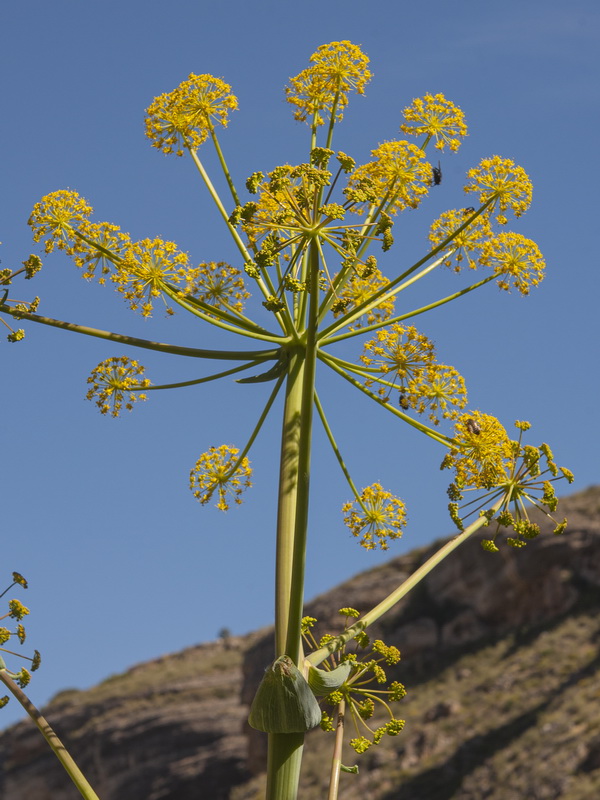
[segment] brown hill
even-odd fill
[[[407,722],[404,732],[357,758],[360,775],[343,775],[342,792],[345,800],[481,800],[592,799],[600,794],[600,488],[593,488],[563,500],[560,511],[569,517],[569,532],[557,538],[540,519],[543,534],[519,552],[504,546],[498,554],[485,553],[474,539],[457,550],[370,633],[401,649],[403,657],[396,675],[410,690],[400,709]],[[245,723],[247,705],[266,664],[272,659],[271,633],[267,631],[199,646],[134,667],[86,692],[61,692],[44,711],[104,800],[188,800],[207,797],[216,800],[255,800],[262,796],[264,735],[251,731]],[[74,800],[79,796],[35,729],[25,721],[0,734],[0,796],[5,800]],[[363,612],[385,596],[438,548],[439,542],[361,574],[312,601],[306,609],[324,629],[336,631],[339,607],[350,604]],[[319,800],[325,796],[324,780],[330,740],[318,730],[308,736],[301,798]]]

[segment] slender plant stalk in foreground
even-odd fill
[[[250,451],[282,395],[281,434],[275,589],[275,652],[251,709],[249,723],[268,734],[267,800],[294,800],[297,796],[305,732],[316,725],[335,732],[328,798],[333,800],[359,767],[343,764],[344,734],[349,729],[355,755],[403,729],[390,704],[402,699],[405,689],[395,680],[385,690],[386,668],[399,660],[398,648],[370,640],[365,631],[477,529],[489,528],[483,547],[494,553],[502,541],[518,549],[540,531],[529,519],[526,506],[531,503],[548,513],[556,509],[553,481],[572,474],[556,466],[550,448],[522,443],[530,424],[517,421],[517,438],[511,438],[498,418],[468,406],[465,382],[455,367],[439,362],[434,343],[411,322],[494,282],[501,288],[526,294],[542,280],[545,264],[535,242],[505,229],[510,216],[521,217],[531,202],[532,185],[525,171],[509,159],[493,155],[468,171],[465,188],[473,205],[446,210],[432,225],[423,256],[411,265],[394,245],[394,220],[418,208],[442,181],[441,155],[458,149],[467,131],[463,111],[439,93],[416,99],[403,111],[402,138],[376,146],[369,161],[358,166],[350,155],[333,149],[333,138],[352,93],[363,94],[371,76],[366,55],[349,41],[321,45],[285,90],[296,119],[309,124],[309,143],[302,163],[250,174],[242,191],[231,174],[217,133],[238,105],[229,85],[209,74],[191,75],[173,91],[157,97],[147,110],[146,132],[154,147],[168,155],[189,157],[239,255],[238,267],[222,262],[193,263],[174,243],[154,237],[135,241],[114,223],[93,221],[90,203],[72,190],[58,190],[36,202],[30,219],[34,240],[71,257],[86,279],[113,285],[133,310],[149,317],[157,304],[241,337],[239,350],[208,350],[150,341],[37,315],[38,298],[29,303],[9,296],[9,284],[22,271],[28,279],[42,266],[39,256],[31,256],[19,271],[0,271],[0,310],[6,315],[133,347],[207,360],[235,361],[237,365],[168,384],[152,384],[140,363],[124,355],[106,359],[90,374],[88,395],[104,414],[115,416],[152,392],[231,377],[265,394],[265,409],[241,448],[223,444],[200,455],[190,474],[190,488],[202,505],[213,500],[225,512],[251,484]],[[408,425],[444,448],[442,468],[452,470],[450,514],[461,532],[375,608],[360,613],[349,606],[340,611],[346,620],[344,632],[317,640],[311,631],[316,621],[303,616],[313,422],[322,425],[347,483],[351,499],[342,506],[345,525],[364,549],[386,548],[402,534],[407,517],[404,502],[377,482],[357,489],[316,386],[326,377],[367,397],[389,414],[390,426]],[[478,278],[411,310],[402,292],[449,267],[464,278],[480,268]],[[199,154],[204,141],[215,146],[224,196]],[[362,354],[342,359],[337,345],[343,341],[346,353],[361,340]],[[25,331],[9,328],[9,341],[22,340]]]

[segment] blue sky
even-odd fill
[[[171,90],[191,72],[215,74],[231,84],[240,106],[220,140],[239,186],[251,172],[306,160],[308,128],[294,121],[282,88],[321,43],[349,38],[369,55],[374,78],[363,97],[353,97],[333,145],[364,163],[378,143],[398,137],[401,109],[426,92],[442,92],[465,111],[470,135],[457,155],[443,155],[444,182],[416,212],[401,216],[395,228],[396,244],[383,266],[392,271],[425,253],[428,226],[441,211],[464,204],[464,172],[484,157],[499,154],[523,166],[534,181],[532,209],[510,228],[536,241],[548,263],[547,279],[527,298],[499,292],[493,285],[420,320],[418,327],[435,341],[439,359],[456,367],[468,382],[470,406],[495,415],[508,427],[517,418],[532,422],[531,443],[550,442],[558,461],[576,472],[575,490],[598,482],[598,368],[593,366],[598,335],[598,260],[593,242],[598,223],[599,9],[593,2],[432,2],[423,10],[410,3],[382,0],[371,13],[362,2],[183,2],[87,0],[1,4],[0,25],[2,95],[0,225],[2,267],[16,266],[36,249],[26,223],[34,203],[47,192],[71,187],[92,202],[98,219],[114,220],[135,238],[160,236],[173,240],[196,261],[235,260],[236,254],[188,160],[163,157],[143,136],[144,110],[156,95]],[[256,482],[244,505],[225,514],[197,504],[187,487],[189,468],[210,445],[245,442],[270,387],[220,383],[151,395],[149,401],[117,420],[101,417],[85,398],[87,374],[99,361],[128,351],[100,341],[26,323],[26,340],[16,345],[0,341],[3,458],[0,465],[2,562],[6,579],[17,569],[31,581],[28,593],[11,592],[31,608],[27,644],[42,651],[44,662],[31,687],[31,698],[40,705],[61,688],[88,686],[139,661],[216,637],[223,625],[240,634],[271,622],[274,531],[280,405],[251,453]],[[360,571],[453,531],[446,512],[448,474],[439,472],[440,447],[398,423],[326,375],[321,392],[350,469],[361,488],[377,480],[406,501],[410,520],[405,536],[386,553],[362,551],[341,523],[340,506],[351,497],[317,425],[306,593],[309,598]],[[68,259],[51,255],[34,281],[15,285],[13,295],[42,296],[41,314],[115,331],[199,347],[238,347],[237,343],[182,317],[141,319],[109,288],[83,281]],[[207,373],[196,361],[149,353],[140,357],[154,383],[191,379]],[[461,277],[442,271],[408,301],[432,300],[460,286]],[[14,700],[0,716],[2,726],[22,716]]]

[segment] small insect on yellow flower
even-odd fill
[[[226,127],[230,111],[237,110],[238,100],[231,92],[231,86],[221,79],[208,74],[196,75],[192,74],[170,93],[162,94],[154,100],[147,110],[146,127],[146,135],[152,141],[152,145],[166,154],[174,153],[179,156],[183,156],[184,148],[197,149],[214,130],[215,122]]]
[[[500,422],[493,416],[475,411],[461,415],[455,424],[455,445],[445,457],[441,468],[454,468],[456,475],[456,484],[461,487],[491,488],[507,480],[509,472],[509,464],[512,453],[512,443]]]
[[[102,414],[110,414],[114,417],[118,417],[125,401],[125,409],[132,410],[134,401],[142,401],[147,399],[147,394],[139,393],[150,385],[150,380],[142,377],[144,373],[144,367],[134,360],[124,356],[110,358],[100,363],[92,372],[87,381],[91,386],[86,395],[87,400],[94,399]]]
[[[404,133],[427,137],[426,142],[434,137],[436,149],[443,150],[447,144],[452,151],[457,151],[461,143],[461,139],[467,135],[467,128],[462,110],[440,93],[433,95],[428,93],[421,98],[414,99],[411,105],[404,109],[403,114],[408,123],[401,124],[400,128]]]
[[[406,510],[403,501],[395,497],[378,483],[374,483],[364,489],[356,503],[348,502],[342,507],[342,511],[345,515],[344,521],[354,537],[362,537],[359,544],[368,550],[376,549],[377,543],[382,550],[388,549],[388,539],[400,538],[403,532],[402,528],[406,523]]]
[[[196,498],[203,505],[209,502],[213,494],[217,491],[219,499],[216,505],[219,510],[225,511],[229,509],[228,494],[232,497],[236,504],[241,504],[241,493],[251,485],[250,477],[252,473],[249,460],[245,457],[238,459],[239,449],[224,444],[219,447],[212,447],[198,459],[190,474],[190,488]]]
[[[546,515],[555,525],[554,534],[562,534],[566,527],[566,519],[559,523],[552,515],[559,503],[555,493],[553,483],[560,479],[574,480],[571,471],[557,466],[547,443],[537,447],[522,444],[523,433],[531,428],[528,422],[516,421],[515,426],[519,431],[518,441],[510,441],[510,456],[506,461],[505,477],[495,483],[484,487],[487,491],[475,499],[471,498],[461,506],[466,518],[479,514],[495,525],[493,536],[482,541],[483,548],[491,552],[498,552],[497,541],[501,529],[512,529],[515,535],[506,538],[507,544],[513,547],[524,547],[529,539],[537,537],[540,533],[540,526],[529,519],[527,503],[531,504]],[[450,500],[449,509],[452,518],[460,529],[464,529],[464,522],[460,515],[461,509],[458,501],[463,501],[463,493],[480,487],[475,484],[468,485],[461,480],[457,473],[457,480],[447,489]],[[471,416],[464,420],[465,429],[473,438],[481,436],[480,419]],[[496,504],[496,510],[489,507]]]

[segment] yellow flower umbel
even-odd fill
[[[405,504],[400,499],[395,497],[378,483],[374,483],[363,490],[356,502],[357,508],[353,502],[345,503],[341,510],[345,515],[344,521],[354,537],[361,537],[359,544],[368,550],[376,549],[377,543],[382,550],[388,549],[388,539],[400,538],[403,532],[402,528],[406,523],[406,517]]]
[[[126,410],[132,410],[134,402],[146,400],[148,395],[139,392],[150,386],[150,381],[142,377],[145,369],[136,361],[123,356],[110,358],[100,363],[92,372],[87,381],[91,386],[86,395],[87,400],[95,399],[96,403],[102,414],[110,414],[114,417],[118,417],[125,401]]]
[[[424,148],[433,137],[436,149],[443,150],[447,144],[452,151],[457,151],[461,143],[460,139],[467,135],[467,127],[464,120],[464,112],[440,93],[433,95],[428,93],[421,98],[414,99],[411,105],[404,109],[403,114],[408,123],[403,123],[399,128],[405,133],[425,137]]]
[[[516,217],[521,216],[527,209],[531,203],[532,195],[532,184],[526,172],[509,159],[503,159],[498,156],[482,159],[478,168],[473,168],[468,171],[467,176],[472,181],[464,187],[465,192],[479,192],[479,201],[483,204],[490,201],[490,209],[498,209],[499,213],[496,218],[499,224],[506,224],[507,220],[504,212],[511,209]]]
[[[26,280],[34,277],[42,269],[42,262],[38,255],[32,254],[29,258],[22,262],[22,268],[15,270],[8,268],[0,269],[0,306],[5,310],[11,309],[13,319],[22,319],[22,313],[34,313],[37,309],[41,299],[37,297],[30,301],[21,301],[14,298],[9,298],[9,289],[3,287],[9,287],[16,277],[23,274]],[[7,341],[14,343],[23,340],[26,332],[22,329],[15,330],[1,317],[0,322],[9,330]]]
[[[36,243],[45,238],[45,252],[50,254],[55,248],[68,250],[73,243],[74,229],[92,214],[93,210],[86,200],[73,191],[69,190],[59,190],[44,197],[35,204],[28,222],[33,230],[33,238]]]
[[[369,59],[358,47],[347,40],[321,45],[310,58],[312,65],[290,80],[290,86],[286,88],[287,100],[297,108],[293,116],[298,120],[309,120],[312,125],[322,125],[325,121],[321,112],[326,112],[328,117],[334,116],[336,121],[341,120],[343,110],[348,102],[348,94],[351,90],[363,95],[365,86],[372,76],[367,67]]]
[[[118,289],[128,301],[132,310],[140,310],[143,316],[151,316],[154,300],[159,297],[164,298],[165,289],[174,289],[180,284],[187,285],[192,275],[187,254],[179,251],[175,243],[156,238],[143,240],[131,244],[125,252],[112,279],[117,285]],[[167,305],[167,311],[172,314],[171,309]]]
[[[426,373],[435,363],[435,352],[433,343],[427,337],[420,333],[412,326],[405,326],[395,323],[388,328],[378,331],[375,337],[365,343],[361,360],[373,372],[377,371],[385,375],[392,373],[391,380],[385,382],[387,386],[396,384],[401,391],[408,390],[411,384],[422,381]],[[388,393],[388,389],[382,387],[379,391],[382,396]],[[366,385],[378,380],[376,377],[367,380]]]
[[[477,257],[480,253],[484,243],[488,240],[492,233],[488,215],[480,215],[463,230],[456,234],[448,246],[448,256],[444,261],[445,265],[453,268],[455,272],[460,272],[464,260],[471,269],[476,269],[478,265]],[[429,237],[435,248],[452,235],[462,226],[473,211],[465,209],[453,209],[443,213],[431,226]]]
[[[482,246],[479,260],[482,265],[492,268],[498,278],[497,285],[504,290],[509,291],[512,284],[523,296],[529,294],[531,286],[538,286],[544,277],[545,263],[543,257],[536,243],[519,234],[506,232],[486,241]]]
[[[324,690],[316,693],[324,695],[323,704],[333,707],[333,711],[323,711],[321,725],[323,731],[338,732],[350,719],[356,735],[348,742],[357,754],[361,754],[373,745],[379,744],[384,735],[396,736],[403,730],[405,721],[395,717],[389,702],[401,701],[407,694],[403,684],[393,680],[387,688],[383,688],[388,679],[386,669],[395,665],[400,661],[401,655],[397,647],[387,645],[381,640],[371,641],[366,632],[362,631],[351,640],[355,650],[349,652],[347,644],[327,661],[316,680],[311,668],[307,679],[314,688],[326,683],[329,675],[332,679],[343,670],[347,671],[347,675],[341,684],[326,695]],[[302,634],[307,650],[317,650],[335,638],[330,634],[323,635],[318,642],[311,630],[317,621],[314,617],[304,617],[302,621]],[[346,618],[346,630],[361,614],[351,607],[340,608],[339,613]],[[382,722],[379,712],[383,712],[388,719],[382,724],[373,725],[374,721]]]
[[[196,270],[196,277],[186,293],[193,296],[207,304],[232,311],[241,312],[245,301],[251,295],[246,291],[241,272],[225,262],[206,262],[199,265]]]
[[[19,600],[13,599],[8,602],[8,612],[0,617],[0,622],[8,618],[18,622],[14,630],[0,625],[0,653],[4,652],[10,655],[25,659],[31,662],[30,672],[37,670],[41,662],[39,651],[34,650],[34,657],[29,657],[2,647],[12,639],[17,639],[21,645],[25,642],[26,636],[25,628],[21,622],[30,612]],[[5,670],[12,679],[23,689],[27,686],[31,677],[30,673],[27,669],[23,668],[17,673],[8,670],[1,655],[0,658],[0,669]],[[27,590],[28,584],[24,577],[18,572],[12,572],[12,583],[0,594],[1,599],[13,586],[18,585]],[[0,697],[0,708],[6,705],[9,700],[8,696]]]
[[[76,231],[76,236],[69,248],[69,253],[73,255],[74,264],[83,270],[82,277],[89,280],[95,277],[98,269],[98,282],[102,285],[106,283],[106,278],[118,268],[128,248],[132,246],[130,235],[122,231],[119,226],[108,222],[95,223],[87,221],[82,221]]]
[[[250,477],[252,472],[249,461],[246,457],[238,458],[239,449],[224,444],[217,448],[212,447],[198,459],[190,474],[190,488],[196,498],[203,505],[209,502],[216,490],[219,498],[217,508],[225,512],[229,509],[228,495],[232,496],[235,504],[241,504],[241,493],[251,485]]]
[[[389,280],[383,276],[379,268],[375,267],[371,270],[362,270],[362,272],[356,272],[344,286],[340,293],[340,298],[332,308],[335,317],[350,309],[357,307],[371,298],[376,291],[389,284]],[[382,321],[390,317],[394,311],[395,297],[389,297],[384,299],[379,303],[366,311],[353,325],[350,329],[356,329]]]
[[[152,145],[167,154],[174,153],[178,156],[183,156],[184,148],[197,149],[214,130],[215,123],[227,126],[229,113],[237,108],[238,104],[237,98],[231,93],[231,86],[220,79],[208,74],[196,75],[191,73],[189,78],[183,82],[172,92],[163,94],[156,98],[147,110],[146,127],[146,135],[152,141]]]
[[[345,192],[349,199],[360,201],[360,194],[356,194],[367,186],[375,193],[375,197],[380,198],[382,208],[388,213],[395,214],[407,207],[416,208],[429,190],[432,171],[430,165],[425,159],[423,151],[415,145],[404,141],[385,142],[371,152],[375,160],[357,168],[351,176]],[[351,209],[360,213],[364,210],[364,204],[358,202]]]
[[[455,470],[457,486],[463,487],[490,488],[497,485],[506,479],[509,473],[509,463],[512,453],[511,441],[501,423],[493,416],[474,411],[461,416],[455,425],[455,444],[443,460],[441,468],[451,468]]]
[[[434,424],[438,425],[440,411],[442,417],[448,419],[456,419],[460,409],[464,408],[467,402],[467,395],[465,381],[454,367],[436,364],[429,367],[424,374],[423,378],[410,381],[404,393],[405,401],[419,413],[428,412],[429,418]]]
[[[530,423],[517,421],[515,425],[519,432],[518,441],[509,442],[508,455],[504,461],[502,471],[498,470],[496,481],[489,480],[484,487],[487,491],[481,496],[462,505],[468,512],[466,517],[478,513],[496,524],[494,536],[482,541],[483,548],[495,553],[498,549],[496,542],[501,528],[512,529],[515,535],[507,538],[507,543],[514,547],[523,547],[528,539],[535,538],[540,532],[539,526],[530,521],[526,504],[530,503],[551,519],[555,525],[554,534],[561,534],[566,528],[566,519],[559,523],[549,512],[554,512],[558,504],[553,485],[555,481],[564,478],[570,483],[574,479],[570,471],[555,464],[551,450],[546,443],[536,447],[522,444],[522,434],[530,428]],[[463,472],[458,468],[456,481],[449,486],[448,493],[451,501],[449,508],[451,516],[461,531],[464,526],[460,511],[459,501],[463,500],[463,493],[484,486],[474,481],[467,483],[463,478]],[[486,424],[485,416],[475,412],[471,417],[463,420],[463,440],[469,436],[475,438],[483,434],[482,426]],[[496,510],[488,508],[500,500],[500,507]]]

